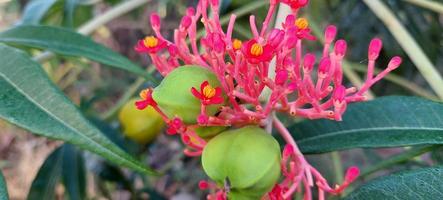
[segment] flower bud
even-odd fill
[[[278,47],[283,40],[285,35],[285,32],[283,30],[277,29],[273,29],[270,34],[268,38],[268,44],[272,46],[273,47]]]
[[[285,20],[284,27],[286,28],[293,27],[295,23],[296,17],[294,15],[290,14],[289,16],[288,14]]]
[[[382,48],[382,41],[378,38],[373,38],[375,39],[371,40],[368,51],[368,56],[369,60],[376,60],[378,57]]]
[[[186,9],[186,15],[189,16],[194,16],[195,14],[195,9],[192,7],[190,7]]]
[[[228,182],[230,191],[228,194],[229,199],[259,199],[273,188],[280,176],[280,168],[281,156],[279,144],[272,136],[259,127],[253,126],[248,126],[242,128],[223,132],[218,135],[208,142],[202,154],[202,162],[203,168],[207,175],[219,185],[223,185]]]
[[[177,116],[181,118],[185,124],[193,124],[197,123],[197,118],[200,114],[200,109],[201,105],[200,100],[195,97],[191,92],[191,87],[200,88],[201,83],[207,80],[212,87],[219,87],[220,83],[214,73],[203,67],[187,65],[179,67],[170,72],[154,90],[152,94],[153,99],[154,99],[165,114],[170,118]],[[221,105],[209,105],[206,110],[209,117],[218,112],[218,110]]]
[[[345,57],[344,56],[346,53],[347,48],[347,44],[345,40],[339,39],[341,40],[336,41],[334,48],[334,52],[337,56],[341,57]]]
[[[337,29],[336,26],[332,25],[330,25],[326,28],[325,33],[325,42],[327,43],[331,43],[335,38],[337,33]]]
[[[182,27],[186,29],[191,25],[192,21],[191,17],[187,16],[183,16],[183,17],[180,24]]]
[[[316,58],[314,54],[310,53],[307,53],[304,58],[304,69],[306,72],[310,72],[312,70],[315,63]]]
[[[390,61],[388,65],[388,68],[393,70],[394,69],[395,69],[400,66],[400,65],[402,62],[402,58],[398,56],[394,56],[396,57],[393,57]]]
[[[335,90],[334,95],[333,93],[333,98],[334,100],[339,102],[340,103],[344,101],[346,96],[346,88],[342,85],[338,86]]]
[[[294,152],[294,147],[292,145],[288,144],[284,147],[283,154],[284,155],[282,156],[287,157],[291,156]]]
[[[352,182],[359,176],[360,172],[359,168],[355,166],[351,166],[353,167],[348,168],[346,172],[345,179],[346,182],[350,183]]]
[[[323,58],[320,62],[318,70],[319,74],[326,75],[328,73],[329,73],[330,68],[331,64],[331,60],[327,57]]]
[[[120,123],[123,129],[122,131],[125,136],[134,141],[141,144],[145,144],[151,142],[161,131],[165,125],[160,115],[150,106],[142,110],[137,109],[134,105],[137,99],[132,99],[125,104],[119,112],[118,117]]]
[[[154,29],[159,28],[160,28],[161,24],[161,21],[159,15],[156,13],[152,13],[150,17],[150,21],[151,25]]]
[[[288,79],[288,72],[286,70],[282,69],[276,72],[275,82],[277,85],[281,85],[281,86],[285,84]]]
[[[215,7],[218,7],[219,5],[219,0],[210,0],[210,4]]]

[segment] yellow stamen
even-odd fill
[[[234,50],[237,50],[241,48],[242,46],[242,41],[238,39],[234,39],[233,42],[233,46]]]
[[[296,26],[300,29],[304,29],[308,28],[309,24],[308,20],[305,18],[298,18],[295,23]]]
[[[149,90],[150,89],[144,89],[146,90],[142,90],[139,94],[140,98],[145,99],[147,99],[148,94]]]
[[[260,44],[256,43],[254,44],[253,44],[250,50],[250,53],[255,56],[259,56],[263,54],[263,48]]]
[[[213,86],[208,85],[204,87],[203,90],[203,95],[207,98],[211,98],[215,96],[216,92],[215,88],[211,87]]]
[[[150,37],[146,37],[144,40],[144,45],[150,48],[156,47],[157,46],[159,42],[157,38],[153,36],[148,36]]]

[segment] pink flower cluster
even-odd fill
[[[260,29],[257,27],[255,17],[250,15],[250,27],[253,37],[244,41],[232,37],[236,16],[232,14],[226,30],[223,29],[219,17],[219,0],[200,0],[196,9],[188,8],[178,27],[171,42],[160,33],[161,24],[160,17],[156,14],[152,14],[150,19],[155,35],[147,37],[137,43],[135,50],[149,55],[158,71],[164,76],[181,65],[198,65],[210,69],[217,77],[221,84],[220,88],[214,88],[203,82],[199,92],[193,87],[192,92],[201,102],[201,114],[196,125],[185,125],[179,118],[169,119],[161,111],[151,97],[149,89],[144,91],[142,98],[136,105],[141,109],[150,104],[160,112],[170,126],[168,133],[181,133],[183,141],[190,147],[184,151],[191,155],[198,156],[206,143],[191,131],[193,126],[241,126],[253,124],[265,127],[272,122],[288,144],[283,153],[282,171],[286,178],[283,183],[277,185],[267,198],[274,199],[288,199],[303,182],[306,199],[311,199],[310,188],[315,184],[319,189],[319,199],[324,198],[324,192],[336,194],[342,191],[358,174],[358,169],[351,168],[344,183],[336,188],[330,188],[320,173],[307,163],[290,134],[277,118],[273,117],[272,111],[285,112],[293,116],[315,119],[323,118],[340,121],[348,103],[366,100],[364,94],[374,84],[400,65],[402,61],[400,57],[393,57],[387,67],[378,74],[374,74],[374,66],[382,47],[382,41],[376,38],[371,41],[368,51],[368,65],[366,81],[361,88],[346,87],[343,82],[343,59],[347,50],[347,44],[343,39],[336,40],[337,28],[331,25],[326,28],[324,35],[324,47],[320,56],[303,49],[304,42],[317,39],[312,35],[307,19],[297,17],[298,10],[308,4],[308,0],[270,0],[269,11]],[[268,27],[279,3],[288,4],[294,13],[287,15],[281,29]],[[205,111],[206,106],[221,101],[221,92],[227,95],[229,103],[221,108],[218,116],[208,116]],[[207,34],[199,40],[197,36],[197,25],[201,21]],[[210,17],[208,10],[212,11]]]

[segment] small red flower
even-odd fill
[[[222,91],[220,87],[213,88],[211,85],[209,85],[208,81],[205,81],[201,84],[200,89],[200,93],[199,90],[198,92],[196,88],[192,87],[191,91],[193,95],[197,98],[201,100],[202,104],[206,105],[217,104],[221,104],[224,100],[222,96]]]
[[[158,38],[154,36],[148,36],[143,39],[144,40],[139,40],[136,46],[135,45],[135,50],[140,53],[155,53],[159,51],[167,46],[167,44],[165,41]]]
[[[183,122],[180,118],[176,117],[175,118],[171,120],[168,122],[168,126],[167,131],[166,129],[167,134],[172,135],[176,134],[181,131],[182,131],[184,127],[184,123]]]
[[[152,89],[148,88],[149,89],[142,90],[139,95],[141,99],[141,100],[135,102],[137,109],[142,110],[149,106],[149,105],[153,106],[157,106],[157,104],[152,97]]]
[[[298,9],[302,7],[303,7],[308,4],[309,0],[281,0],[281,2],[286,4],[290,6],[293,9]]]
[[[264,45],[260,44],[254,39],[247,41],[242,47],[242,51],[244,55],[248,60],[251,63],[256,64],[260,62],[266,62],[271,60],[273,56],[273,49],[271,45]]]
[[[290,29],[289,32],[295,34],[298,39],[302,39],[313,40],[317,39],[311,34],[311,30],[309,27],[309,23],[307,19],[303,18],[298,18],[294,23],[295,26]]]

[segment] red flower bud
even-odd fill
[[[390,61],[388,65],[388,68],[393,70],[394,69],[395,69],[400,66],[400,65],[402,62],[402,58],[398,56],[394,56],[396,57],[393,57]]]
[[[188,9],[187,7],[186,14],[187,16],[191,16],[195,15],[195,9],[193,7],[189,7]]]
[[[283,157],[287,157],[293,154],[294,152],[294,147],[292,145],[288,144],[284,147],[283,153]]]
[[[288,72],[286,70],[282,69],[283,70],[278,70],[276,74],[275,81],[276,84],[279,85],[284,85],[288,78]]]
[[[382,41],[378,38],[373,38],[375,39],[371,40],[368,51],[368,56],[369,60],[376,60],[378,57],[382,48]]]
[[[351,166],[353,167],[348,168],[345,176],[345,182],[350,183],[352,182],[359,176],[360,172],[359,168],[355,166]]]
[[[335,91],[333,95],[333,99],[336,101],[340,102],[340,103],[344,101],[345,100],[346,92],[346,88],[342,85],[338,86],[335,90]]]
[[[283,30],[277,29],[273,29],[269,35],[268,40],[268,44],[272,46],[272,47],[276,47],[279,46],[283,39],[284,39],[285,33]]]
[[[191,25],[192,21],[191,17],[187,16],[183,16],[182,20],[181,21],[180,26],[184,27],[182,28],[187,28]]]
[[[156,13],[152,13],[150,17],[150,21],[151,25],[154,29],[159,28],[160,28],[161,24],[161,21],[159,15]]]
[[[305,55],[304,60],[304,68],[306,71],[310,71],[312,70],[315,63],[316,58],[314,54],[310,53],[309,53]]]
[[[329,71],[331,63],[331,60],[327,57],[325,58],[323,58],[320,62],[318,72],[319,70],[319,73],[323,74],[327,74]]]
[[[326,28],[325,33],[325,42],[327,43],[331,43],[335,38],[337,33],[337,29],[336,26],[332,25],[330,25]]]
[[[199,185],[200,190],[205,190],[209,188],[209,183],[207,181],[201,180],[198,185]]]
[[[347,48],[347,44],[345,40],[339,39],[341,40],[336,41],[334,48],[334,51],[336,55],[340,57],[344,57],[344,56],[346,53]]]
[[[218,7],[219,5],[219,0],[210,0],[211,5],[215,7]]]

